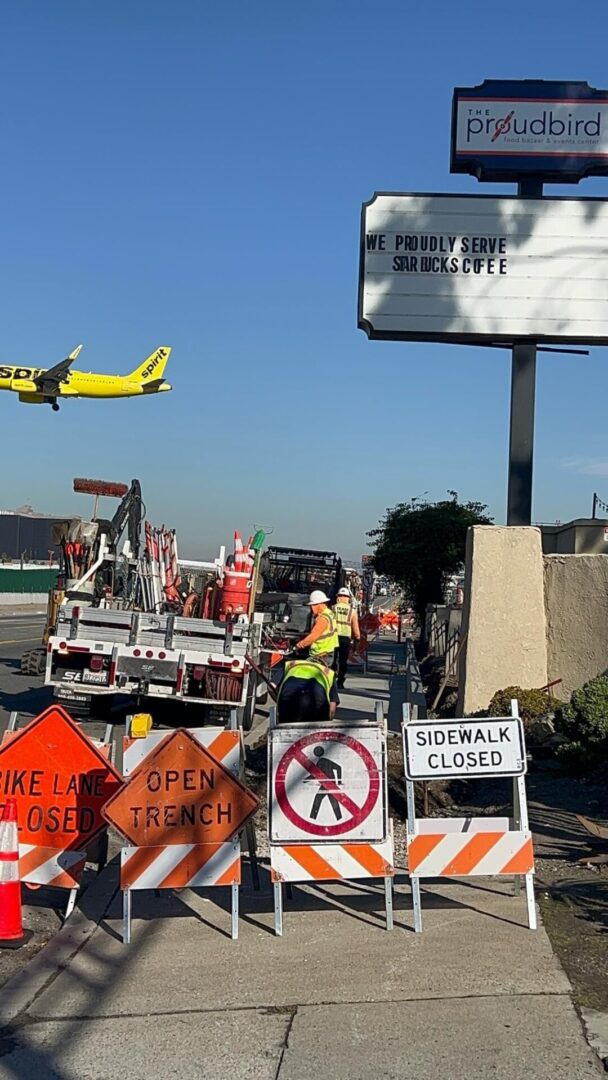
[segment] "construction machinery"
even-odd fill
[[[247,708],[250,670],[245,654],[259,654],[260,623],[236,622],[190,618],[176,615],[114,610],[69,604],[60,608],[56,633],[51,637],[47,653],[45,683],[54,687],[56,698],[80,712],[102,711],[119,694],[135,698],[137,708],[154,713],[154,705],[166,701],[203,707],[205,719],[218,719],[234,707]]]
[[[267,548],[261,561],[260,576],[262,588],[256,597],[255,610],[267,617],[264,633],[264,638],[267,651],[289,651],[297,641],[306,634],[310,626],[310,609],[307,603],[310,593],[316,589],[321,589],[334,601],[338,591],[345,583],[345,573],[340,556],[334,552],[276,546]]]
[[[53,538],[59,551],[60,566],[55,587],[49,591],[45,625],[40,646],[23,654],[21,661],[21,672],[30,675],[44,674],[46,663],[46,649],[57,624],[61,607],[66,601],[77,600],[83,603],[99,604],[111,598],[124,607],[134,603],[135,573],[139,554],[141,525],[144,510],[140,482],[134,478],[130,486],[104,481],[75,478],[74,491],[95,496],[94,518],[91,522],[76,518],[59,522],[54,526]],[[111,520],[96,519],[98,501],[101,496],[122,498]],[[127,540],[119,556],[118,547],[126,528]]]
[[[213,562],[179,561],[175,533],[164,528],[156,529],[145,522],[145,553],[136,559],[134,537],[126,540],[127,561],[136,568],[124,578],[114,575],[114,587],[120,582],[118,593],[102,583],[102,594],[93,601],[73,591],[63,599],[46,649],[45,684],[54,687],[55,698],[80,715],[100,714],[115,703],[117,694],[135,699],[136,707],[151,712],[163,701],[199,707],[197,721],[222,719],[232,707],[241,709],[244,726],[250,726],[255,706],[257,678],[246,656],[259,657],[263,615],[254,615],[255,582],[261,551],[253,547],[253,539],[244,548],[237,532],[234,554],[225,559],[225,548]]]

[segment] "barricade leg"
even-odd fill
[[[410,876],[410,881],[411,885],[414,916],[415,933],[422,933],[422,914],[420,890],[420,882],[418,876]]]
[[[231,936],[232,940],[237,940],[239,927],[238,928],[239,916],[239,885],[234,883],[231,887]]]
[[[73,887],[70,891],[68,898],[64,915],[64,922],[68,919],[72,913],[74,909],[78,893],[78,887]]]
[[[283,907],[282,886],[281,882],[275,882],[273,887],[274,897],[274,911],[275,933],[276,936],[282,936],[283,932]]]
[[[387,876],[384,878],[385,892],[386,926],[386,930],[388,931],[392,930],[394,926],[393,913],[393,884],[394,880],[392,876]]]
[[[123,889],[123,943],[128,945],[131,941],[131,890],[127,889]]]
[[[533,874],[530,873],[525,875],[525,884],[527,904],[528,914],[529,929],[533,930],[537,929],[536,909],[535,903],[534,886],[533,882],[534,880]]]
[[[516,777],[516,793],[517,797],[516,810],[519,820],[519,826],[522,830],[529,831],[529,823],[525,782],[524,775]],[[525,875],[525,886],[528,915],[528,921],[530,930],[535,930],[537,926],[536,911],[534,889],[534,877],[532,872]],[[515,711],[513,706],[512,702],[512,710]]]
[[[255,829],[251,821],[247,823],[245,830],[247,841],[248,851],[251,869],[253,887],[255,891],[260,891],[260,887],[259,866],[257,856],[257,846],[256,842]]]
[[[512,782],[513,786],[513,826],[515,830],[521,829],[521,814],[519,798],[519,790],[517,778],[514,778]],[[521,878],[518,874],[513,881],[513,896],[519,896],[521,891]]]

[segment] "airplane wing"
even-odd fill
[[[72,363],[76,360],[83,346],[79,344],[68,357],[49,369],[43,372],[35,381],[40,392],[48,396],[52,396],[59,392],[62,383],[66,381]]]

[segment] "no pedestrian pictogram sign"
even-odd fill
[[[382,841],[387,835],[386,783],[384,747],[384,736],[380,729],[371,725],[346,725],[311,731],[310,726],[291,726],[271,731],[271,778],[270,841],[281,844],[314,840]]]

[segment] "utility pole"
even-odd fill
[[[511,404],[508,482],[507,525],[530,525],[532,518],[533,459],[537,345],[532,341],[524,341],[513,345],[512,352]],[[518,187],[518,197],[540,199],[543,195],[543,181],[534,179],[520,180]]]

